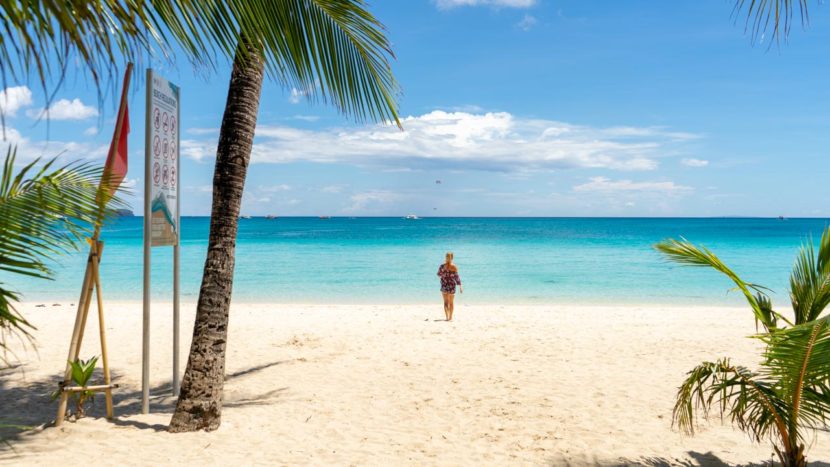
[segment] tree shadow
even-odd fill
[[[687,451],[688,456],[692,459],[685,459],[651,456],[647,456],[636,458],[621,458],[616,461],[575,462],[559,459],[552,459],[548,464],[552,466],[580,466],[589,465],[597,467],[631,467],[636,466],[649,467],[727,467],[731,465],[724,461],[712,452],[703,453],[694,451]],[[741,465],[746,467],[770,465],[767,463],[750,463]],[[826,464],[811,462],[810,465],[823,465],[827,467]]]
[[[34,380],[26,377],[21,367],[14,371],[0,371],[0,401],[4,401],[0,410],[0,452],[7,449],[25,433],[33,429],[53,426],[58,404],[51,396],[63,379],[63,372],[55,373],[52,377]],[[166,432],[167,426],[160,424],[151,424],[125,418],[142,412],[142,393],[140,388],[121,387],[113,390],[113,405],[115,417],[111,422],[118,426]],[[150,405],[153,412],[172,412],[175,406],[176,398],[172,396],[172,386],[170,381],[165,382],[150,388]],[[224,402],[224,407],[240,407],[254,405],[267,405],[287,391],[287,386],[242,399]],[[226,381],[250,375],[288,361],[277,361],[226,374]],[[92,405],[87,411],[87,418],[105,417],[105,406],[103,393],[97,393]],[[124,374],[111,370],[112,383],[117,384],[124,379]],[[93,377],[92,381],[101,381],[103,378],[99,367]]]

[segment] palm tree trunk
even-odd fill
[[[175,411],[169,426],[170,432],[187,432],[203,429],[211,432],[220,426],[225,372],[225,356],[235,257],[235,247],[240,209],[248,164],[250,160],[264,75],[263,60],[260,51],[242,38],[238,47],[233,66],[225,110],[219,136],[213,183],[213,195],[209,243],[195,320],[193,336],[188,361]]]

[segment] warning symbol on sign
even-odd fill
[[[169,144],[167,139],[165,138],[163,141],[162,146],[162,150],[163,156],[165,160],[168,158],[169,152]]]
[[[170,119],[170,131],[172,135],[175,135],[176,129],[176,118],[173,116],[171,116]]]
[[[167,113],[168,112],[164,112],[162,118],[162,124],[163,130],[166,134],[169,128],[169,117]]]
[[[162,175],[162,183],[165,188],[169,185],[169,177],[170,175],[168,166],[166,164],[163,166]]]
[[[176,169],[175,165],[170,168],[170,183],[171,187],[175,187],[176,183]]]
[[[160,156],[161,146],[160,142],[160,138],[157,136],[154,137],[153,145],[153,149],[154,157],[157,158]]]
[[[158,108],[153,109],[153,124],[156,129],[159,129],[160,125],[160,112]]]
[[[160,166],[158,162],[155,162],[153,168],[153,180],[155,185],[158,186],[161,179],[161,170]]]

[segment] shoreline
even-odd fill
[[[769,460],[770,446],[752,443],[747,436],[712,416],[695,437],[684,436],[670,426],[675,393],[686,372],[701,361],[727,356],[752,369],[760,359],[752,313],[745,307],[574,306],[552,305],[531,307],[500,305],[458,307],[454,323],[443,322],[440,306],[406,305],[231,305],[223,420],[218,432],[174,434],[164,432],[176,401],[170,395],[172,322],[168,310],[154,309],[151,336],[151,414],[140,414],[141,304],[109,302],[107,317],[110,364],[116,384],[114,424],[102,419],[103,403],[94,404],[89,418],[62,426],[4,433],[12,448],[0,445],[0,461],[24,465],[57,463],[68,457],[121,465],[241,463],[357,465],[653,464],[655,458],[670,465],[685,463],[757,464]],[[0,397],[4,402],[4,416],[21,425],[41,426],[54,418],[55,404],[47,397],[63,369],[74,313],[72,307],[34,308],[30,304],[19,308],[36,327],[37,350],[22,352],[21,367],[0,373]],[[195,303],[182,304],[181,370],[186,362]],[[819,433],[808,452],[808,460],[830,459],[830,433]],[[98,354],[97,319],[92,311],[82,356]]]

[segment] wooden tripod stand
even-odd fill
[[[64,420],[70,392],[86,391],[105,392],[107,419],[113,418],[112,389],[118,386],[111,384],[106,342],[103,302],[99,270],[99,266],[103,249],[103,243],[98,238],[98,228],[90,242],[90,248],[83,285],[79,302],[67,360],[67,364],[64,379],[60,386],[60,401],[55,426],[61,425]],[[96,295],[104,382],[103,385],[81,387],[77,386],[70,386],[71,380],[71,363],[78,359],[84,335],[88,313],[92,299],[93,289]]]

